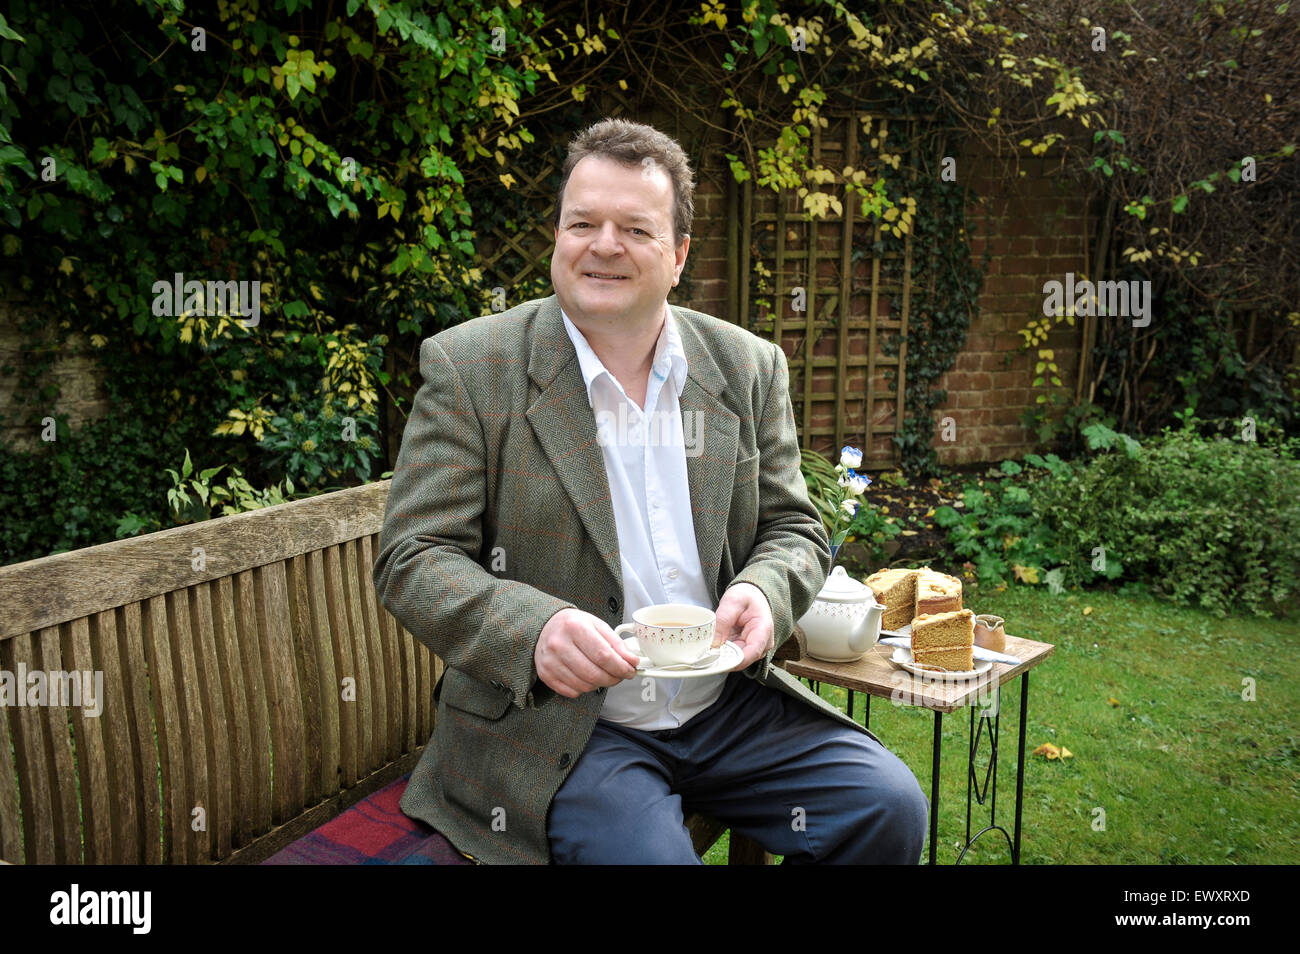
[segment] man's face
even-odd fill
[[[679,246],[674,243],[672,183],[664,169],[657,167],[629,166],[602,156],[587,156],[573,168],[564,191],[560,224],[555,230],[555,247],[551,268],[553,286],[563,310],[576,321],[614,318],[620,321],[653,321],[662,313],[669,290],[676,285],[687,255],[689,236]]]

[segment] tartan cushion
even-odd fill
[[[434,865],[473,864],[442,835],[423,822],[404,815],[398,804],[410,777],[409,773],[362,800],[338,816],[277,852],[261,864],[274,865],[413,864]]]

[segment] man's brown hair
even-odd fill
[[[572,171],[579,161],[589,156],[603,156],[628,165],[641,166],[647,158],[664,169],[670,180],[674,194],[673,224],[677,246],[689,235],[693,223],[694,201],[694,178],[686,153],[675,140],[651,126],[611,117],[596,123],[581,132],[571,141],[564,165],[556,201],[554,224],[559,227],[562,211],[563,194]]]

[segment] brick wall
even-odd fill
[[[20,316],[30,313],[31,307],[13,275],[2,275],[0,279],[0,369],[12,367],[14,371],[0,372],[0,413],[17,419],[0,421],[0,442],[11,448],[29,450],[40,445],[41,418],[66,413],[73,428],[108,414],[108,402],[102,387],[102,374],[92,354],[89,342],[83,336],[74,336],[54,364],[48,376],[60,387],[60,393],[47,409],[15,404],[14,395],[18,382],[18,370],[33,357],[24,350],[23,334],[18,324]],[[52,329],[46,329],[46,341],[53,339]]]
[[[978,155],[958,160],[958,179],[967,183],[982,200],[968,209],[974,262],[980,264],[986,246],[993,255],[964,349],[938,385],[948,391],[947,401],[936,408],[935,448],[940,462],[948,466],[989,462],[1020,456],[1035,449],[1034,433],[1017,423],[1025,408],[1034,406],[1039,389],[1032,388],[1036,351],[1021,351],[1018,330],[1042,315],[1043,283],[1053,278],[1063,281],[1066,272],[1085,273],[1084,198],[1077,187],[1053,174],[1058,161],[1049,156],[1022,158],[1018,168],[1006,168],[991,156]],[[725,318],[727,312],[726,261],[726,169],[706,162],[698,175],[695,230],[688,258],[689,294],[674,293],[673,302]],[[1081,328],[1062,323],[1043,346],[1054,349],[1064,391],[1073,395],[1079,365]],[[951,417],[955,440],[945,441],[941,421]],[[833,342],[823,340],[817,353],[833,353]],[[865,341],[853,341],[852,354],[865,353]],[[821,423],[829,423],[829,411],[823,409]],[[875,386],[886,387],[882,375]]]
[[[954,366],[940,379],[939,386],[948,390],[948,400],[936,410],[938,419],[952,417],[956,440],[944,441],[937,428],[935,446],[941,464],[952,465],[993,462],[1035,450],[1034,433],[1018,424],[1023,409],[1036,406],[1035,397],[1045,389],[1032,387],[1037,350],[1020,351],[1023,337],[1016,332],[1042,313],[1044,281],[1065,279],[1065,272],[1086,273],[1085,198],[1079,187],[1055,175],[1057,162],[1052,156],[1021,158],[1018,171],[983,154],[958,160],[958,180],[968,183],[981,200],[967,212],[972,229],[972,257],[979,264],[986,248],[992,253],[977,312]],[[1040,347],[1053,348],[1065,394],[1074,394],[1081,353],[1082,327],[1061,323]],[[1088,228],[1096,221],[1096,208],[1089,211]]]

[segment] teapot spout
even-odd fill
[[[851,651],[857,653],[864,653],[873,647],[879,638],[884,609],[882,605],[876,604],[868,607],[865,615],[851,633],[849,642]]]

